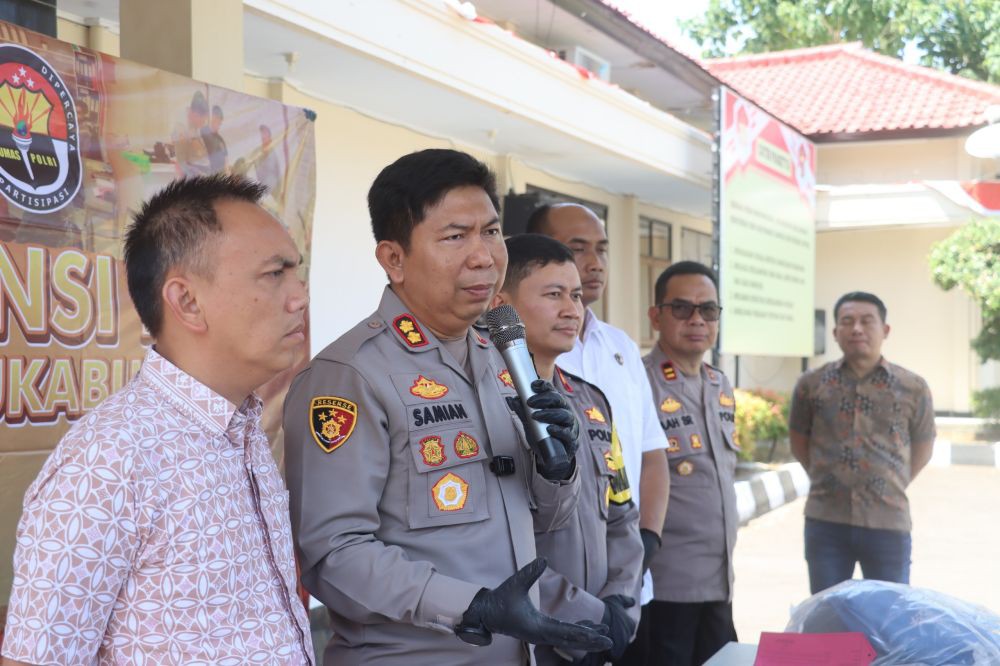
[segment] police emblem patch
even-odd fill
[[[426,377],[419,375],[409,390],[411,394],[417,397],[434,400],[442,397],[449,392],[449,388],[446,386]]]
[[[694,466],[689,460],[685,460],[677,465],[676,469],[679,475],[684,476],[689,476],[694,470]]]
[[[500,381],[505,385],[511,388],[514,388],[512,377],[506,367],[500,371],[497,376]]]
[[[585,411],[585,414],[591,422],[603,424],[606,423],[606,419],[602,412],[595,406],[593,406]]]
[[[692,449],[699,449],[703,447],[702,441],[700,435],[696,434],[692,434],[690,438],[691,446]]]
[[[475,438],[468,434],[460,431],[453,442],[453,447],[457,456],[463,459],[471,458],[477,455],[479,451],[478,443]]]
[[[676,372],[671,363],[670,362],[666,362],[662,364],[661,368],[664,379],[668,381],[672,381],[676,380]]]
[[[428,341],[414,318],[408,314],[404,314],[397,317],[393,320],[393,326],[405,343],[410,347],[421,347],[427,345]]]
[[[79,149],[78,120],[72,93],[76,87],[66,85],[53,66],[29,49],[13,44],[2,44],[0,48],[0,130],[0,192],[11,204],[28,211],[44,214],[60,210],[71,202],[78,193],[82,183],[82,164]]]
[[[677,437],[668,437],[668,444],[667,453],[675,453],[680,451],[679,440]]]
[[[420,440],[419,445],[419,450],[424,463],[430,466],[440,466],[446,459],[445,451],[440,437],[436,436],[429,436]]]
[[[436,482],[431,490],[432,498],[437,508],[441,511],[458,511],[465,507],[468,495],[468,484],[464,479],[453,473],[448,473]]]
[[[671,413],[678,411],[682,406],[680,402],[675,399],[671,396],[667,396],[660,405],[660,409],[662,412]]]
[[[325,453],[330,453],[345,443],[351,435],[356,425],[358,410],[356,403],[339,397],[331,396],[320,396],[312,399],[310,407],[310,417],[311,431],[315,441]]]
[[[728,407],[734,407],[735,403],[734,397],[719,393],[719,402],[721,406]]]

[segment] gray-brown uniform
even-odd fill
[[[621,449],[613,422],[609,403],[598,387],[557,367],[554,385],[567,400],[580,425],[579,447],[576,453],[576,463],[580,480],[579,500],[572,517],[557,529],[536,528],[536,543],[539,555],[547,558],[551,570],[559,574],[564,581],[553,578],[541,580],[542,610],[558,619],[575,622],[583,618],[600,624],[604,613],[603,599],[612,595],[625,595],[637,602],[627,612],[637,624],[640,613],[641,570],[643,547],[638,527],[639,513],[632,499]],[[567,663],[563,657],[580,658],[584,653],[564,654],[548,646],[538,646],[536,656],[539,664]]]
[[[294,381],[285,403],[284,424],[291,517],[305,587],[329,608],[334,636],[325,650],[325,664],[335,664],[526,664],[531,657],[530,647],[509,636],[495,634],[489,647],[476,647],[460,640],[452,631],[480,588],[493,588],[536,557],[532,517],[555,526],[571,514],[580,485],[577,472],[566,482],[549,482],[536,474],[520,420],[508,407],[504,397],[517,395],[498,351],[472,329],[458,344],[439,341],[412,316],[388,287],[377,311],[322,351]],[[531,600],[539,606],[538,590],[532,589]]]
[[[667,453],[671,477],[669,504],[662,534],[662,547],[650,564],[654,582],[654,600],[680,602],[731,601],[733,580],[732,556],[739,524],[734,485],[738,449],[734,437],[735,396],[729,381],[721,371],[707,364],[701,366],[699,378],[688,377],[676,369],[657,345],[643,360],[662,427],[668,439]]]

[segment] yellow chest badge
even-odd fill
[[[436,436],[428,436],[419,441],[420,453],[424,463],[430,466],[440,466],[446,459],[445,451],[440,437]]]
[[[358,409],[356,403],[336,396],[322,396],[313,398],[310,405],[310,419],[311,431],[315,441],[325,453],[330,453],[345,443],[352,434],[357,421]]]
[[[425,336],[414,318],[408,314],[404,314],[397,317],[393,320],[393,327],[408,346],[412,348],[426,346],[428,342]]]
[[[500,381],[505,385],[511,388],[514,388],[513,381],[511,376],[508,370],[505,368],[499,372],[497,376]]]
[[[677,465],[676,470],[680,476],[687,476],[691,474],[694,470],[694,465],[689,460],[685,460]]]
[[[414,382],[409,390],[412,395],[422,398],[431,400],[441,398],[449,392],[448,387],[433,380],[420,375]]]
[[[719,393],[719,402],[721,406],[727,407],[731,407],[735,406],[735,402],[734,397]]]
[[[699,449],[703,447],[703,443],[699,434],[692,434],[690,438],[691,449]]]
[[[675,453],[680,451],[679,439],[676,437],[670,436],[672,437],[668,437],[668,444],[667,453]]]
[[[593,406],[590,408],[585,410],[585,414],[591,422],[597,423],[604,424],[606,423],[606,419],[602,412],[595,406]]]
[[[468,496],[468,483],[459,476],[453,473],[448,473],[436,482],[431,490],[432,498],[437,508],[441,511],[458,511],[465,507]]]
[[[666,381],[672,381],[676,380],[677,376],[675,370],[670,362],[664,362],[661,367],[662,373]]]
[[[660,405],[660,411],[667,413],[673,413],[679,410],[682,406],[680,402],[675,399],[671,396],[667,396]]]
[[[479,445],[475,438],[464,432],[459,432],[454,441],[453,446],[456,454],[459,458],[466,459],[476,456],[479,452]]]

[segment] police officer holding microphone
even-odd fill
[[[580,486],[576,465],[551,465],[532,448],[520,418],[506,400],[518,396],[501,354],[471,326],[487,309],[501,285],[508,260],[498,218],[495,179],[486,166],[462,152],[434,149],[406,155],[381,171],[368,194],[377,258],[390,280],[376,311],[322,351],[294,381],[285,403],[284,428],[292,523],[305,587],[329,609],[334,635],[325,651],[325,664],[527,664],[533,660],[531,644],[597,652],[611,647],[604,625],[558,621],[540,612],[536,579],[552,575],[535,555],[533,518],[555,526],[572,516]],[[536,382],[528,405],[572,460],[580,429],[564,398],[548,383]]]

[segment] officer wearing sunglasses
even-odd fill
[[[734,437],[734,393],[724,373],[704,362],[704,356],[716,343],[721,312],[716,274],[703,264],[686,261],[674,264],[661,274],[655,285],[655,304],[649,310],[650,321],[659,334],[656,347],[643,359],[661,426],[668,439],[667,456],[671,475],[669,504],[662,534],[662,547],[650,564],[654,583],[653,598],[643,617],[640,636],[647,636],[647,663],[702,664],[737,635],[732,620],[733,552],[738,524],[734,486],[737,447]]]

